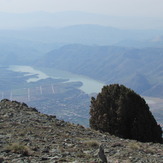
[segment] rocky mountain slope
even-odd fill
[[[143,143],[131,140],[118,138],[119,137],[112,136],[107,133],[101,133],[79,125],[75,125],[70,123],[59,120],[54,116],[47,115],[39,113],[35,108],[28,107],[27,104],[15,102],[17,101],[2,100],[0,103],[0,162],[8,163],[11,162],[15,163],[26,162],[32,163],[39,162],[52,162],[50,163],[59,162],[65,162],[84,163],[86,162],[93,163],[105,161],[112,163],[131,163],[136,162],[161,163],[163,158],[163,144]]]

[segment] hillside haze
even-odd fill
[[[0,37],[6,40],[11,39],[17,39],[19,42],[19,39],[38,42],[44,42],[52,43],[55,45],[57,43],[67,44],[74,43],[79,43],[93,45],[93,44],[104,45],[111,45],[116,44],[122,46],[134,46],[132,47],[138,46],[142,47],[147,46],[161,46],[163,33],[163,30],[146,29],[146,30],[140,29],[142,30],[116,28],[111,26],[105,26],[93,24],[78,24],[80,25],[75,25],[60,27],[61,28],[51,27],[36,27],[17,29],[0,29]]]
[[[109,15],[107,14],[95,13],[80,11],[69,11],[53,12],[38,11],[40,12],[36,11],[35,12],[21,13],[12,13],[0,12],[0,21],[3,22],[0,26],[0,29],[18,29],[36,27],[36,28],[41,27],[62,27],[80,24],[97,24],[106,26],[110,26],[127,29],[159,29],[163,26],[163,22],[161,24],[162,18],[158,18],[150,16],[136,16],[135,15],[134,20],[132,16],[122,16],[124,15],[119,16]]]
[[[96,80],[96,82],[101,82],[101,85],[115,83],[123,84],[144,96],[151,96],[145,98],[154,100],[151,105],[153,111],[157,117],[157,119],[162,125],[162,100],[163,94],[162,65],[163,41],[162,18],[149,15],[150,17],[137,15],[133,16],[121,15],[118,16],[99,13],[94,13],[83,11],[73,11],[47,12],[38,10],[33,12],[13,13],[0,12],[0,19],[2,23],[0,25],[0,61],[1,71],[0,96],[1,99],[6,98],[23,102],[27,102],[31,106],[39,108],[39,111],[49,114],[56,114],[59,118],[76,123],[79,123],[88,126],[90,96],[97,96],[94,94],[90,94],[80,89],[83,85],[80,79],[67,83],[71,76],[61,77],[55,70],[59,72],[63,71],[66,73],[76,75],[82,75],[86,78]],[[36,73],[31,75],[30,72],[14,72],[8,68],[12,65],[30,66],[45,73],[50,74],[48,79],[41,79],[35,82],[28,82],[31,78],[40,76]],[[96,92],[96,86],[92,85],[92,93]]]
[[[163,56],[163,48],[132,48],[112,46],[89,46],[83,45],[76,44],[72,45],[67,45],[60,48],[52,51],[46,54],[37,64],[41,66],[59,69],[69,71],[74,73],[83,75],[88,76],[97,80],[100,80],[108,84],[113,83],[121,83],[126,85],[142,95],[159,97],[163,97],[162,91],[159,90],[163,87],[161,72],[162,73],[163,66],[162,68]]]

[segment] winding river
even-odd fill
[[[34,68],[30,66],[25,66],[15,65],[11,65],[13,66],[9,66],[9,70],[11,70],[15,72],[23,72],[27,73],[24,75],[37,75],[37,77],[33,77],[28,79],[27,82],[35,82],[39,80],[48,78],[50,77],[56,79],[68,79],[68,82],[75,82],[79,81],[82,82],[82,86],[79,88],[83,91],[88,94],[95,93],[97,93],[101,91],[101,89],[104,85],[105,84],[101,82],[87,77],[85,76],[74,74],[66,71],[56,70],[58,69],[46,68]]]

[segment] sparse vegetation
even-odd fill
[[[84,144],[85,145],[89,147],[96,148],[100,146],[98,145],[100,145],[98,141],[94,140],[88,140],[90,141],[85,141]]]
[[[11,152],[21,154],[25,156],[29,156],[31,153],[31,152],[29,148],[29,147],[26,146],[20,143],[13,143],[9,145],[6,147],[6,150]]]
[[[129,145],[129,149],[130,148],[133,150],[137,150],[141,149],[140,143],[136,142],[129,142],[128,147]]]

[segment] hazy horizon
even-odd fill
[[[140,17],[138,16],[133,18],[132,16],[111,16],[103,14],[96,14],[88,12],[80,11],[65,11],[53,13],[46,11],[32,11],[28,13],[14,13],[0,12],[0,21],[2,22],[0,25],[0,29],[20,29],[29,28],[50,27],[57,27],[57,28],[76,25],[89,24],[105,26],[117,28],[122,29],[139,29],[137,30],[144,29],[151,29],[162,30],[163,26],[163,19],[161,18]]]
[[[121,1],[117,0],[71,0],[27,0],[0,0],[0,19],[1,23],[0,28],[7,29],[26,27],[37,27],[41,26],[52,27],[60,27],[79,24],[95,24],[109,26],[118,28],[129,29],[163,29],[163,9],[162,11],[163,4],[163,0],[125,0]]]
[[[117,0],[69,0],[59,0],[61,1],[55,0],[5,0],[0,0],[0,11],[2,12],[21,13],[37,11],[57,12],[68,11],[81,11],[94,13],[101,14],[116,16],[126,16],[130,15],[131,16],[141,16],[145,17],[149,16],[150,17],[162,17],[163,19],[163,10],[162,12],[163,1],[161,0],[132,0],[125,0],[121,1]]]

